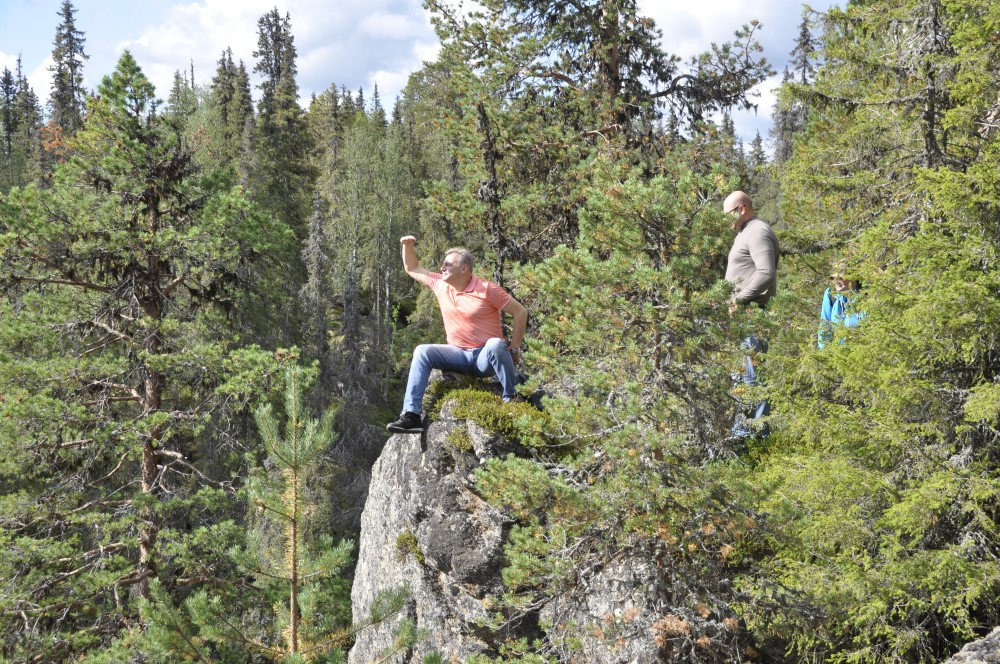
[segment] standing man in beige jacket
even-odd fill
[[[757,216],[749,196],[741,191],[735,191],[726,198],[722,209],[733,216],[733,228],[737,233],[729,253],[725,279],[734,285],[733,302],[737,305],[756,303],[763,309],[777,291],[777,272],[779,257],[778,240],[770,225]]]
[[[723,211],[732,215],[736,236],[728,257],[725,279],[732,284],[734,290],[730,306],[730,314],[734,313],[741,306],[749,306],[752,302],[764,309],[777,290],[777,271],[780,254],[777,237],[768,223],[757,217],[750,198],[744,191],[734,191],[723,202]],[[744,439],[753,435],[765,437],[770,433],[766,423],[755,432],[747,424],[747,419],[758,419],[770,414],[769,402],[765,399],[758,403],[745,403],[738,398],[738,410],[732,429],[733,439]],[[734,376],[734,384],[757,385],[759,380],[757,354],[767,352],[767,342],[754,333],[743,339],[742,345],[747,354],[740,374]]]

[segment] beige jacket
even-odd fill
[[[768,223],[757,217],[753,217],[745,223],[735,237],[733,246],[729,253],[725,279],[735,286],[735,300],[741,304],[755,302],[763,307],[777,291],[777,269],[780,255],[777,237]]]

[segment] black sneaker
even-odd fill
[[[389,432],[396,433],[421,433],[424,429],[420,414],[413,412],[404,412],[397,420],[388,424],[386,428]]]

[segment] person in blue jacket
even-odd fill
[[[829,277],[833,285],[825,290],[823,297],[821,312],[821,319],[818,335],[818,347],[822,348],[833,339],[835,326],[842,325],[849,328],[857,327],[865,316],[865,312],[857,311],[852,304],[852,300],[860,291],[860,283],[856,280],[850,279],[842,273],[834,273]]]

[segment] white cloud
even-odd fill
[[[640,13],[652,17],[663,33],[662,46],[664,51],[680,56],[684,62],[709,49],[712,42],[719,44],[732,40],[734,32],[756,19],[763,25],[755,34],[763,49],[763,56],[777,74],[753,89],[759,96],[750,98],[759,107],[755,115],[753,111],[734,111],[733,118],[737,135],[748,143],[758,131],[767,140],[775,98],[774,89],[778,87],[783,69],[788,61],[802,18],[803,3],[791,0],[700,0],[686,5],[658,0],[639,0]],[[810,4],[815,10],[824,10],[836,4],[833,0],[816,0]]]
[[[197,84],[209,84],[221,53],[229,46],[236,61],[243,60],[252,76],[259,18],[276,6],[281,14],[289,13],[298,54],[300,92],[303,101],[334,84],[356,90],[362,86],[368,91],[376,82],[387,104],[400,92],[410,73],[438,56],[439,44],[420,0],[171,0],[136,2],[130,0],[77,0],[77,25],[87,37],[86,52],[92,57],[84,65],[85,86],[94,90],[102,77],[110,73],[124,48],[129,48],[162,97],[168,96],[175,70],[187,71],[193,60]],[[711,42],[729,41],[735,29],[757,17],[765,26],[758,36],[765,49],[765,55],[780,74],[794,41],[803,5],[793,0],[696,0],[690,3],[639,0],[640,13],[653,17],[663,32],[663,49],[686,59],[707,49]],[[50,62],[51,41],[58,19],[55,10],[40,13],[26,5],[19,20],[0,25],[0,40],[8,50],[25,49],[24,65],[33,88],[44,102],[51,86]],[[771,111],[771,98],[763,85],[759,117],[734,118],[742,135],[751,138],[755,127],[765,125]],[[16,56],[1,52],[0,65],[15,68]],[[814,6],[821,10],[833,4],[833,0],[815,0]],[[475,3],[463,0],[467,9]]]
[[[427,55],[436,53],[436,40],[420,0],[341,0],[331,3],[320,0],[290,0],[276,5],[280,14],[289,14],[297,52],[298,80],[303,101],[334,84],[354,90],[378,83],[383,98],[392,99],[405,85],[409,73],[418,68]],[[248,0],[241,2],[222,0],[204,0],[171,7],[156,24],[141,30],[137,36],[119,44],[118,51],[129,48],[162,97],[167,96],[176,70],[186,70],[193,60],[197,83],[206,85],[214,74],[219,57],[226,48],[232,48],[235,61],[243,60],[251,74],[255,60],[252,54],[257,47],[258,19],[276,6],[273,0]]]
[[[411,72],[403,70],[393,72],[380,70],[371,74],[369,89],[373,89],[377,85],[382,102],[382,106],[386,108],[387,110],[391,108],[395,98],[406,85]]]
[[[376,39],[386,39],[401,40],[420,37],[426,35],[426,23],[418,17],[400,14],[377,13],[364,17],[358,26],[359,32]]]
[[[802,3],[788,0],[703,0],[686,6],[654,0],[640,0],[640,8],[643,13],[653,18],[663,33],[664,49],[687,59],[708,49],[712,42],[721,43],[730,40],[736,30],[756,19],[764,26],[756,35],[764,47],[765,56],[771,61],[784,61],[794,42],[795,29],[801,21]],[[820,0],[815,6],[830,5],[829,0]]]
[[[414,45],[414,55],[422,62],[432,62],[436,60],[439,54],[441,46],[439,41],[427,42],[423,42],[417,41]]]
[[[753,91],[759,95],[754,100],[758,107],[758,111],[734,111],[732,115],[736,134],[746,143],[752,141],[755,134],[759,132],[766,146],[769,142],[768,134],[772,125],[771,114],[777,99],[776,91],[781,81],[781,75],[774,75],[755,87]]]

